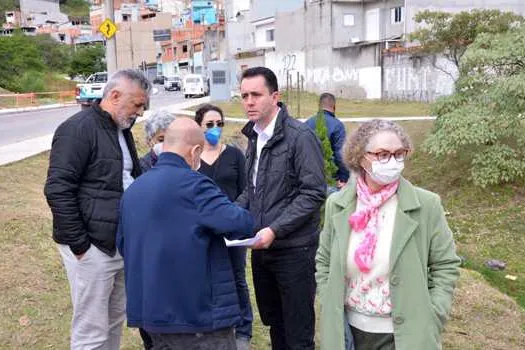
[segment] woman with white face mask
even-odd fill
[[[158,157],[162,151],[165,132],[169,125],[175,120],[175,116],[168,112],[161,110],[157,110],[145,121],[144,126],[146,137],[146,141],[151,150],[141,158],[140,161],[141,168],[143,173],[147,171],[153,167],[157,161]]]
[[[321,305],[321,349],[330,350],[385,350],[440,349],[442,331],[451,307],[454,287],[459,274],[460,259],[456,256],[454,241],[446,220],[439,196],[415,186],[402,177],[406,159],[413,149],[410,138],[400,126],[391,121],[373,120],[363,124],[347,139],[344,149],[344,162],[355,174],[345,188],[329,197],[326,206],[324,225],[316,258],[318,291]]]

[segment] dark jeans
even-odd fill
[[[252,250],[252,267],[254,284],[257,303],[262,322],[270,327],[270,333],[273,350],[312,350],[316,347],[314,342],[315,326],[315,314],[314,305],[316,284],[314,275],[315,271],[315,260],[316,246],[293,248],[278,250]]]
[[[352,334],[354,341],[355,350],[395,350],[395,344],[394,335],[391,333],[372,333],[366,332],[354,327],[350,326]]]
[[[246,260],[247,248],[243,247],[230,247],[228,250],[233,270],[236,288],[239,300],[240,312],[241,320],[240,324],[236,326],[236,337],[239,338],[251,339],[252,335],[252,327],[253,317],[248,286],[246,279]]]
[[[153,341],[154,346],[152,350],[236,350],[236,343],[233,329],[225,329],[217,331],[206,333],[176,334],[165,334],[149,333]]]

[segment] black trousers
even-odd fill
[[[293,248],[278,250],[252,250],[252,270],[257,304],[263,324],[270,326],[270,333],[273,350],[312,350],[316,347],[314,342],[315,328],[315,313],[314,306],[316,285],[315,280],[315,255],[317,246],[309,246],[309,247]]]
[[[395,350],[395,341],[393,333],[369,333],[361,330],[357,328],[351,326],[351,331],[353,336],[354,342],[355,350]]]

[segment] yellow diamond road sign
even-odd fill
[[[98,28],[101,33],[108,39],[109,39],[116,33],[117,29],[116,25],[109,19],[105,19],[103,23]]]

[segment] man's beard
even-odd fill
[[[133,124],[137,117],[138,116],[133,116],[132,120],[129,116],[117,116],[117,121],[116,123],[118,128],[122,130],[129,129]]]

